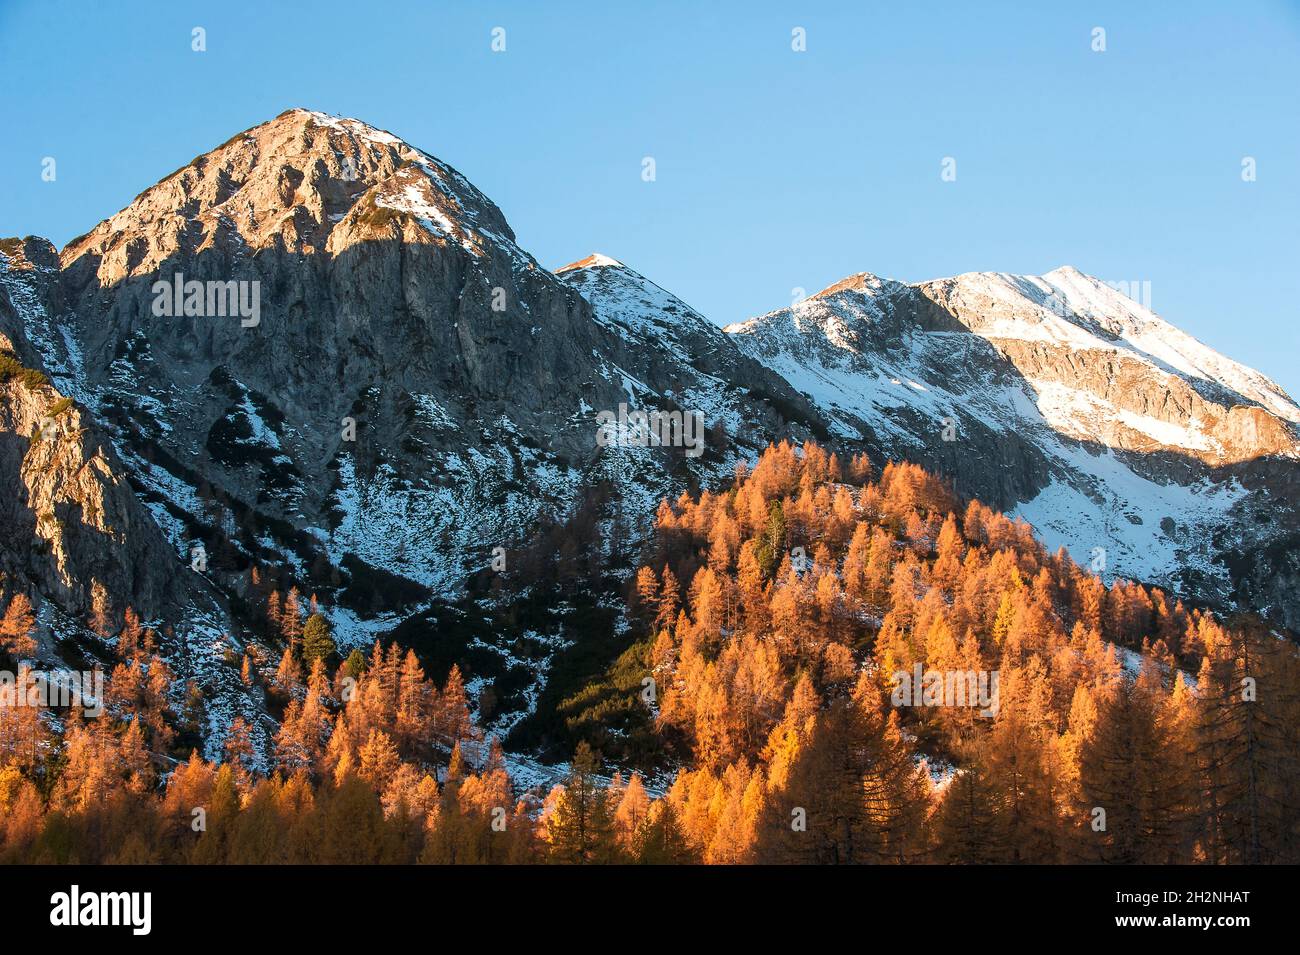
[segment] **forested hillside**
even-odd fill
[[[242,659],[243,680],[265,697],[275,745],[269,760],[237,719],[220,764],[194,754],[203,718],[197,699],[178,705],[154,635],[132,613],[112,640],[119,663],[106,678],[102,717],[33,706],[9,687],[0,707],[0,852],[8,862],[702,862],[707,863],[1300,862],[1298,661],[1295,645],[1249,618],[1226,622],[1137,584],[1103,580],[1037,543],[1030,528],[973,501],[962,504],[942,481],[911,464],[890,464],[877,476],[863,456],[844,463],[817,446],[780,444],[737,473],[731,489],[660,504],[654,541],[626,594],[638,640],[599,681],[563,704],[579,743],[564,783],[547,793],[515,787],[502,749],[474,725],[470,674],[454,668],[440,688],[427,678],[415,653],[381,645],[339,661],[321,615],[254,576],[250,593],[284,651],[281,659]],[[23,597],[13,597],[0,624],[7,666],[28,652],[34,621]],[[921,672],[980,693],[902,693],[906,676]],[[669,766],[662,794],[635,770]]]

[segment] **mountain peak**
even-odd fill
[[[1096,280],[1079,269],[1072,265],[1066,264],[1058,267],[1045,274],[1043,277],[1056,276],[1075,278],[1081,277]]]
[[[710,344],[706,347],[713,349],[723,339],[718,328],[680,299],[634,269],[611,257],[597,252],[555,270],[555,274],[592,304],[596,321],[621,335],[630,329],[637,335],[649,334],[674,339],[682,333],[702,335]]]
[[[216,246],[232,257],[274,246],[295,253],[336,253],[363,240],[392,239],[424,244],[458,245],[476,257],[500,247],[516,263],[532,261],[515,245],[514,235],[499,209],[455,169],[390,133],[357,120],[296,107],[230,138],[141,193],[130,205],[65,247],[60,256],[64,265],[90,254],[103,283],[150,272],[178,251],[195,252]]]
[[[622,262],[598,252],[590,254],[586,257],[561,267],[555,270],[556,274],[572,270],[591,268],[627,268]]]
[[[901,285],[893,280],[883,278],[870,272],[863,271],[850,275],[811,295],[809,299],[824,299],[845,291],[853,291],[871,295],[877,294],[890,286]]]

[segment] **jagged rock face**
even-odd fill
[[[240,255],[273,248],[302,253],[339,252],[360,240],[392,237],[392,230],[423,219],[429,241],[451,241],[483,254],[494,250],[521,255],[500,210],[456,171],[389,134],[362,123],[297,109],[236,136],[170,175],[137,197],[128,207],[68,244],[61,256],[65,266],[90,255],[100,286],[112,286],[131,276],[150,275],[171,263],[178,250],[193,255],[213,247],[235,259]]]
[[[1067,546],[1076,559],[1105,573],[1161,583],[1191,598],[1224,607],[1259,608],[1293,629],[1300,623],[1300,604],[1284,590],[1300,578],[1294,544],[1300,521],[1293,503],[1300,456],[1300,409],[1269,379],[1215,353],[1094,278],[1065,267],[1041,278],[979,273],[914,285],[855,275],[796,305],[728,328],[744,350],[779,372],[822,407],[838,435],[863,438],[887,457],[909,457],[951,476],[958,489],[1029,520],[1051,546]]]
[[[128,605],[147,619],[177,618],[192,599],[180,577],[181,559],[166,544],[151,516],[134,496],[126,471],[102,429],[88,412],[35,374],[44,371],[43,357],[26,335],[26,316],[47,311],[57,272],[57,258],[47,242],[33,239],[0,243],[0,350],[12,354],[29,372],[0,383],[0,562],[8,579],[8,590],[21,589],[38,602],[48,599],[62,613],[78,619],[100,610],[110,622],[118,621]]]

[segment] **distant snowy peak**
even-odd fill
[[[972,331],[990,339],[1002,338],[1046,342],[1084,349],[1119,351],[1164,373],[1179,376],[1196,388],[1199,382],[1211,384],[1210,398],[1224,399],[1212,391],[1218,387],[1258,405],[1284,420],[1300,424],[1300,408],[1278,385],[1260,373],[1218,353],[1166,321],[1146,307],[1106,283],[1066,265],[1041,276],[1021,276],[1002,273],[970,273],[917,285],[924,294],[941,304]]]
[[[593,253],[584,258],[555,270],[557,274],[576,269],[599,268],[627,268],[620,261],[600,253]]]
[[[746,354],[728,334],[677,297],[630,267],[599,252],[556,270],[555,275],[586,300],[592,321],[611,337],[597,356],[605,378],[620,381],[631,405],[676,406],[701,413],[710,426],[721,426],[727,436],[702,467],[712,468],[714,478],[730,473],[734,460],[725,453],[723,444],[731,442],[749,454],[773,440],[802,440],[825,431],[824,422],[815,407],[770,368]]]
[[[556,270],[557,276],[580,293],[593,306],[593,315],[597,322],[625,337],[645,338],[650,337],[683,347],[683,360],[688,361],[702,339],[710,342],[710,348],[733,347],[721,330],[676,296],[618,260],[600,253],[595,253]]]
[[[855,274],[792,306],[725,328],[747,352],[793,380],[805,379],[809,365],[866,374],[864,389],[875,394],[879,378],[907,380],[906,369],[922,361],[912,377],[932,375],[969,350],[951,337],[955,333],[983,340],[1016,371],[1021,391],[1048,424],[1062,434],[1129,451],[1176,450],[1216,465],[1266,456],[1300,457],[1300,408],[1269,378],[1219,354],[1108,285],[1067,265],[1039,277],[976,272],[909,285],[864,273]],[[946,389],[959,369],[955,366],[931,383]],[[853,404],[838,395],[833,401],[842,408]]]
[[[909,303],[918,298],[916,291],[905,284],[860,272],[783,308],[723,328],[747,353],[789,377],[791,358],[800,365],[815,359],[826,366],[862,367],[865,362],[874,364],[879,356],[906,346],[907,336],[923,322]]]

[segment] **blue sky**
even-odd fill
[[[38,233],[61,245],[128,203],[138,192],[231,135],[297,105],[355,117],[392,131],[457,167],[500,205],[525,247],[551,268],[598,250],[627,262],[722,324],[785,305],[796,287],[813,291],[857,270],[913,281],[979,269],[1037,274],[1068,263],[1108,281],[1151,282],[1151,305],[1174,324],[1300,393],[1300,3],[1269,0],[1222,3],[783,3],[351,2],[80,2],[0,0],[0,62],[7,80],[0,149],[0,235]],[[191,29],[206,29],[207,52],[191,51]],[[943,157],[956,158],[957,181],[940,180]],[[791,51],[791,29],[806,29],[807,51]],[[40,178],[45,156],[58,160],[56,182]],[[644,156],[655,157],[657,181],[641,181]],[[1242,158],[1256,160],[1257,181],[1242,182]],[[506,30],[506,51],[491,52],[491,30]],[[1092,30],[1106,29],[1106,52],[1092,52]]]

